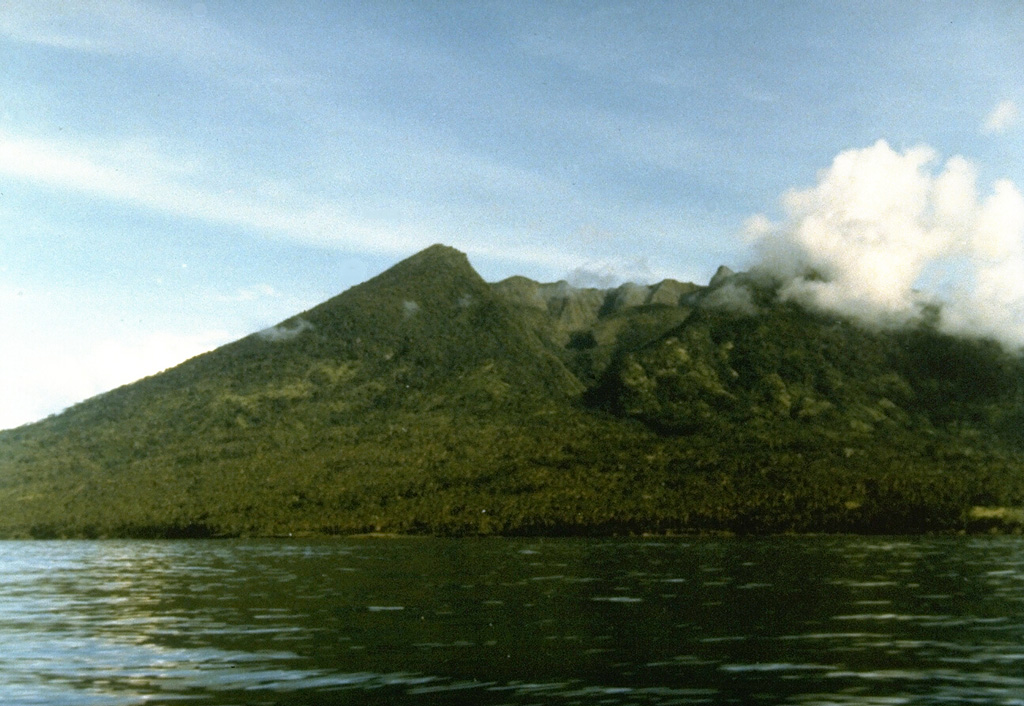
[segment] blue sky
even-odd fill
[[[3,0],[0,9],[0,429],[25,423],[276,322],[328,298],[436,241],[460,248],[488,281],[516,274],[584,283],[674,278],[705,283],[720,263],[742,269],[758,258],[745,225],[755,215],[785,220],[784,193],[812,187],[839,154],[885,141],[898,154],[925,144],[935,153],[933,171],[958,154],[971,163],[982,197],[1001,179],[1024,185],[1024,4],[1006,2],[135,2],[128,0]]]

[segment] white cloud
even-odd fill
[[[257,333],[258,337],[266,341],[275,342],[289,341],[295,338],[305,331],[313,329],[313,325],[307,320],[302,317],[290,323],[282,323],[262,330]]]
[[[1019,116],[1019,111],[1015,102],[1011,100],[1003,100],[995,106],[987,116],[982,127],[983,132],[987,134],[997,134],[1005,132],[1016,124]]]
[[[750,316],[758,314],[759,310],[753,299],[753,293],[747,286],[739,285],[734,282],[729,281],[711,291],[702,302],[702,306],[712,308],[720,308]]]
[[[935,169],[936,156],[930,148],[920,147],[898,152],[881,140],[871,147],[841,152],[812,188],[788,192],[783,200],[786,218],[777,225],[760,216],[748,222],[748,232],[759,252],[759,267],[783,279],[782,296],[819,308],[840,312],[877,324],[897,324],[916,319],[923,305],[947,293],[951,298],[943,304],[941,325],[950,332],[996,338],[1013,347],[1024,344],[1024,197],[1011,181],[998,181],[988,196],[979,196],[974,167],[962,157],[953,157],[939,170]],[[952,282],[930,282],[930,273],[944,271]]]
[[[639,284],[658,282],[668,277],[662,272],[651,268],[645,258],[622,258],[614,260],[589,260],[572,269],[565,278],[573,287],[608,289],[628,282]]]

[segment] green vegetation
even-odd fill
[[[539,284],[518,277],[488,286],[459,252],[437,245],[312,310],[163,373],[86,401],[57,416],[0,434],[0,537],[124,536],[185,537],[383,532],[450,534],[578,534],[661,532],[894,532],[1016,530],[1024,527],[1024,359],[989,342],[953,339],[926,325],[903,331],[872,330],[776,301],[773,285],[725,272],[704,288],[674,282],[606,291]]]

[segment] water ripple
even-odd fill
[[[205,706],[260,702],[293,703],[368,703],[516,705],[536,703],[656,705],[702,703],[806,704],[1019,703],[1024,692],[1024,542],[1014,538],[784,538],[759,540],[646,541],[642,540],[415,540],[0,543],[0,692],[4,706],[115,706],[189,701]]]

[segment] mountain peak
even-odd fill
[[[399,262],[377,277],[401,275],[406,276],[419,270],[423,270],[436,275],[452,271],[471,272],[475,274],[466,254],[452,247],[440,244],[434,244]]]
[[[723,284],[729,279],[735,276],[736,273],[730,268],[724,265],[720,265],[709,282],[708,287],[711,288],[715,288]]]
[[[406,259],[405,261],[424,260],[430,259],[435,260],[442,260],[446,259],[461,262],[468,262],[466,254],[459,250],[453,247],[439,243],[436,243],[422,250]]]
[[[512,383],[527,380],[516,388],[538,396],[577,394],[579,384],[518,310],[493,292],[491,288],[472,267],[465,253],[450,247],[436,244],[400,262],[384,272],[277,326],[283,335],[272,341],[264,337],[252,342],[260,347],[253,352],[266,362],[271,355],[282,367],[286,358],[308,368],[311,360],[348,361],[365,375],[392,382],[401,379],[400,389],[439,390],[459,388],[462,377],[486,369],[486,374],[512,389]],[[268,343],[293,340],[301,345],[268,347]]]
[[[429,299],[439,296],[444,298],[482,292],[488,286],[470,264],[466,254],[454,248],[438,244],[429,247],[399,262],[380,274],[346,292],[346,296],[358,298],[390,298],[401,297],[412,300]]]

